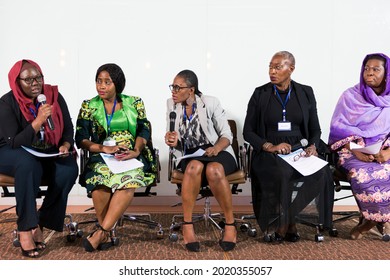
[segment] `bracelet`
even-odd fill
[[[271,146],[273,146],[273,144],[269,142],[267,142],[263,144],[262,149],[265,150],[269,148]]]

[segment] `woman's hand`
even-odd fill
[[[204,155],[208,157],[216,156],[218,155],[220,151],[217,147],[213,146],[214,147],[210,147],[205,150],[205,154]]]
[[[268,147],[264,150],[267,152],[281,154],[289,154],[291,151],[291,145],[287,143],[281,143],[277,145],[272,145]]]
[[[313,155],[314,156],[318,156],[318,153],[316,149],[315,145],[311,145],[304,150],[305,152],[305,157],[308,157]]]
[[[61,157],[65,157],[69,155],[69,144],[65,144],[65,143],[59,147],[59,153],[64,154],[62,155],[61,156]]]
[[[382,163],[387,162],[390,158],[390,149],[386,149],[384,150],[380,150],[378,154],[373,155],[375,161],[379,162],[377,163]]]
[[[376,160],[375,156],[373,155],[367,154],[357,151],[351,151],[358,160],[365,162],[372,162]]]
[[[140,155],[140,151],[136,150],[130,150],[121,146],[118,147],[120,147],[119,151],[114,154],[114,156],[117,160],[122,161],[134,158],[136,158]]]
[[[178,136],[176,131],[171,131],[173,132],[167,131],[165,135],[165,143],[170,147],[176,147],[178,143]]]

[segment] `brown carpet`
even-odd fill
[[[238,237],[238,242],[234,251],[224,253],[218,245],[219,233],[214,226],[206,228],[204,222],[197,223],[195,229],[198,238],[201,243],[201,252],[196,253],[186,251],[180,232],[178,232],[179,238],[177,242],[170,241],[168,237],[172,214],[152,214],[152,218],[162,224],[164,231],[163,239],[158,239],[156,230],[140,224],[127,222],[116,231],[119,238],[119,245],[112,247],[105,251],[96,251],[92,253],[85,252],[81,244],[81,238],[77,238],[74,242],[67,242],[67,230],[61,233],[45,230],[44,234],[47,242],[47,248],[39,259],[46,260],[257,260],[261,259],[269,260],[390,260],[390,242],[384,242],[377,231],[373,230],[359,240],[350,240],[349,231],[358,221],[350,220],[334,224],[338,232],[338,237],[332,237],[325,231],[323,242],[314,242],[315,229],[304,225],[298,225],[298,229],[301,235],[301,240],[296,243],[285,242],[280,244],[266,243],[263,239],[263,235],[254,221],[250,221],[257,230],[257,237],[251,237],[239,230]],[[15,222],[0,223],[0,260],[11,260],[28,259],[21,255],[20,248],[13,246],[13,238],[12,233],[15,228]],[[94,214],[74,214],[73,219],[78,222],[91,219]],[[84,232],[84,236],[94,228],[93,223],[79,226]],[[1,219],[15,217],[14,214],[7,213],[1,215]]]

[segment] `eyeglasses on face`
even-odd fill
[[[188,88],[192,88],[189,86],[182,87],[178,85],[169,85],[169,89],[172,91],[177,92],[181,90],[181,89]]]
[[[306,153],[307,152],[303,151],[302,152],[294,156],[292,159],[294,162],[298,161],[298,160],[306,155]]]
[[[45,76],[41,75],[37,75],[39,76],[32,77],[20,78],[20,77],[17,79],[22,80],[27,84],[29,85],[33,84],[34,80],[38,83],[42,83],[43,81],[43,77]]]
[[[281,64],[278,64],[274,65],[270,64],[269,67],[269,71],[271,71],[273,69],[277,71],[281,70],[283,69],[285,65],[288,65],[285,63]]]

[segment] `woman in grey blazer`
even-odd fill
[[[192,219],[192,215],[198,193],[202,185],[208,185],[223,211],[225,219],[225,227],[223,239],[219,243],[224,252],[234,249],[236,242],[236,231],[232,207],[232,194],[226,176],[237,170],[237,164],[232,147],[232,134],[225,112],[217,98],[203,95],[198,88],[198,80],[196,74],[189,70],[184,70],[177,74],[170,88],[173,96],[167,102],[168,112],[167,116],[168,130],[165,136],[165,141],[168,146],[180,151],[185,155],[189,155],[200,149],[204,149],[204,154],[199,157],[194,157],[181,160],[179,166],[184,173],[181,191],[184,221],[182,229],[184,241],[187,249],[191,251],[200,251],[200,245],[195,236]],[[175,123],[171,126],[169,116],[171,112],[175,112]]]

